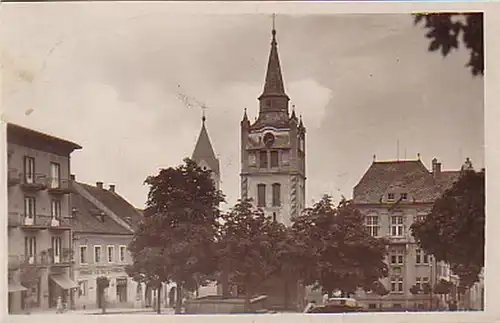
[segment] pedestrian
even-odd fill
[[[63,313],[63,305],[62,298],[60,295],[57,299],[56,306],[56,313]]]

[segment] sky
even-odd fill
[[[72,154],[72,170],[78,181],[93,184],[98,181],[116,185],[116,191],[138,208],[144,207],[149,187],[142,184],[147,176],[156,174],[160,168],[178,165],[192,153],[201,125],[201,109],[186,106],[177,96],[181,93],[206,104],[207,129],[221,163],[222,179],[221,188],[227,197],[226,208],[234,204],[239,196],[240,137],[239,126],[245,107],[252,121],[258,114],[257,97],[261,94],[270,46],[272,21],[271,16],[256,14],[172,14],[167,3],[140,4],[66,3],[36,4],[3,4],[0,13],[1,62],[3,66],[2,99],[3,119],[76,142],[84,148]],[[309,204],[328,192],[337,202],[342,196],[351,197],[353,188],[374,160],[417,159],[417,152],[426,166],[437,156],[444,170],[458,169],[469,156],[476,168],[484,167],[484,129],[483,78],[473,77],[466,67],[468,52],[462,49],[445,58],[427,51],[426,31],[413,23],[412,16],[405,14],[383,15],[281,15],[277,12],[276,21],[278,48],[287,92],[306,126],[307,200]]]

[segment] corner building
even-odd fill
[[[295,111],[289,112],[289,98],[285,91],[278,53],[276,37],[276,32],[273,28],[271,47],[263,92],[259,98],[259,113],[255,123],[250,122],[245,111],[241,126],[241,199],[251,198],[257,207],[261,208],[267,215],[286,225],[291,225],[291,219],[299,214],[305,207],[305,183],[306,179],[305,168],[305,136],[306,130],[301,120],[295,115]]]
[[[78,286],[72,279],[72,263],[73,259],[72,242],[72,218],[70,198],[71,189],[70,172],[70,156],[73,151],[82,148],[75,143],[13,124],[7,124],[8,175],[8,313],[22,313],[42,311],[55,307],[59,295],[70,307],[73,303],[72,290]]]
[[[443,296],[433,294],[421,294],[413,295],[409,289],[414,285],[429,284],[433,286],[441,279],[453,282],[456,286],[458,279],[450,270],[449,265],[437,261],[430,255],[424,253],[418,246],[411,233],[410,226],[416,221],[422,220],[431,210],[435,200],[439,197],[459,179],[460,170],[445,171],[441,170],[441,164],[435,157],[432,161],[432,169],[428,170],[419,158],[415,160],[374,161],[370,166],[358,184],[354,187],[353,200],[357,208],[361,211],[365,218],[365,223],[370,234],[375,237],[384,237],[389,240],[388,253],[386,260],[389,268],[389,276],[381,280],[389,292],[387,296],[381,297],[373,293],[358,292],[356,297],[366,308],[375,309],[380,307],[395,309],[433,309],[447,307]],[[456,291],[452,291],[451,298],[455,298]]]

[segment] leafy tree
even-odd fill
[[[281,224],[264,215],[263,210],[253,208],[250,198],[246,200],[239,200],[232,210],[223,216],[224,222],[221,229],[221,234],[219,242],[219,259],[221,259],[221,270],[227,273],[230,282],[243,288],[245,296],[245,310],[250,311],[250,300],[259,284],[281,270],[281,252],[285,246],[287,233],[285,227]]]
[[[425,283],[423,284],[422,285],[422,293],[426,295],[430,295],[429,303],[431,310],[433,307],[433,296],[431,295],[432,293],[432,287],[429,283]]]
[[[422,289],[420,285],[415,284],[411,286],[409,290],[411,294],[415,296],[420,294],[421,292],[422,294]],[[415,299],[415,308],[417,308],[417,303]]]
[[[445,299],[445,301],[448,301],[448,297],[452,290],[453,285],[454,284],[444,279],[440,279],[435,285],[433,291],[436,294],[443,295]]]
[[[380,302],[379,306],[382,311],[382,298],[387,295],[389,294],[389,290],[384,286],[384,284],[379,281],[376,281],[373,286],[372,291],[380,297]]]
[[[477,172],[469,168],[463,168],[457,182],[440,197],[436,200],[430,213],[421,221],[413,223],[411,227],[412,233],[418,244],[425,252],[433,255],[438,260],[450,264],[451,271],[460,277],[460,284],[468,288],[479,280],[478,276],[484,264],[485,224],[485,174],[484,170]]]
[[[344,296],[348,296],[356,292],[357,288],[371,289],[373,285],[379,278],[387,276],[388,270],[385,260],[387,242],[384,238],[378,239],[371,236],[366,229],[363,215],[354,206],[351,201],[343,199],[336,208],[334,207],[331,196],[325,195],[322,199],[294,220],[292,227],[295,257],[295,265],[305,283],[320,288],[330,295],[336,290],[340,290]]]
[[[128,275],[147,282],[156,283],[161,290],[161,282],[175,282],[177,294],[176,313],[180,313],[182,305],[183,288],[194,289],[197,285],[196,280],[200,275],[211,274],[215,271],[217,264],[215,257],[216,253],[216,238],[220,213],[218,206],[223,200],[223,194],[215,188],[211,175],[211,171],[201,169],[193,160],[185,159],[182,165],[161,170],[158,175],[148,177],[145,182],[150,188],[144,216],[129,247],[134,262],[128,269]]]
[[[469,61],[466,65],[474,76],[484,74],[484,51],[483,28],[483,13],[465,13],[461,14],[439,13],[434,13],[430,14],[416,14],[414,17],[415,24],[422,23],[428,31],[426,37],[430,40],[429,49],[432,52],[440,50],[444,58],[454,50],[458,49],[461,42],[469,52],[470,56]]]

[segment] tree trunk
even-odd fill
[[[100,288],[101,300],[102,315],[103,314],[107,313],[106,312],[106,305],[105,292],[105,288]]]
[[[175,310],[175,314],[181,314],[182,312],[182,297],[183,299],[182,285],[178,283],[177,282],[176,291],[176,301]]]
[[[160,283],[158,288],[157,291],[157,314],[161,314],[161,298],[162,284]]]
[[[249,284],[245,284],[245,298],[244,309],[245,313],[250,313],[251,309],[251,304],[250,299],[251,301],[252,293]]]

